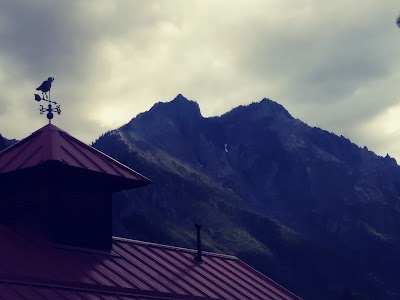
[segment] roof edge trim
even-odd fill
[[[113,236],[112,238],[115,240],[123,242],[136,243],[134,244],[153,246],[159,248],[183,251],[189,253],[197,254],[197,250],[193,249],[174,246],[169,245],[165,245],[151,242],[148,242],[137,240],[125,238]],[[203,254],[208,256],[225,258],[235,260],[241,260],[237,257],[232,255],[216,253],[212,252],[202,251],[202,255]]]

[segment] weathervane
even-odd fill
[[[60,105],[58,105],[56,101],[51,100],[50,95],[50,91],[52,82],[54,81],[54,77],[49,77],[47,80],[43,81],[43,82],[36,90],[43,92],[41,97],[39,94],[34,94],[35,98],[36,101],[41,102],[39,101],[44,101],[48,102],[48,106],[49,107],[45,108],[41,104],[39,110],[41,115],[45,112],[47,112],[47,117],[49,121],[49,123],[51,123],[51,119],[54,117],[53,112],[56,112],[59,116],[61,113]],[[54,103],[55,107],[53,109],[53,105]]]

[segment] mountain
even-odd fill
[[[1,151],[15,143],[16,143],[16,140],[11,140],[4,138],[0,133],[0,151]]]
[[[114,204],[114,234],[127,237],[191,248],[195,248],[195,233],[193,222],[203,223],[203,242],[207,250],[234,254],[279,283],[306,299],[340,299],[341,295],[352,293],[354,299],[400,299],[398,272],[400,265],[400,169],[395,160],[388,156],[383,158],[364,148],[360,148],[347,139],[317,128],[313,128],[292,117],[284,107],[269,99],[236,108],[222,116],[204,118],[197,103],[179,95],[169,103],[158,103],[120,128],[106,133],[93,143],[95,147],[152,179],[154,183],[142,189],[127,191],[116,195]]]

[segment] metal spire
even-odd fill
[[[51,101],[50,93],[52,82],[54,81],[54,77],[49,77],[47,80],[43,81],[43,82],[36,90],[43,92],[41,97],[39,94],[34,94],[35,98],[36,101],[41,102],[39,101],[44,101],[48,102],[48,107],[44,109],[43,105],[40,105],[39,111],[41,115],[45,112],[50,124],[54,116],[53,112],[56,112],[59,116],[61,113],[60,105],[58,105],[56,101],[52,100]],[[54,103],[55,107],[52,107]]]

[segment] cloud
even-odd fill
[[[387,120],[383,115],[398,104],[399,37],[400,33],[395,24],[398,8],[398,1],[390,0],[383,2],[375,0],[322,2],[315,0],[279,0],[225,1],[68,1],[56,2],[48,0],[34,1],[19,1],[5,0],[0,3],[0,128],[2,134],[11,138],[22,138],[45,123],[44,118],[36,113],[37,105],[31,97],[35,89],[48,76],[55,76],[52,94],[62,104],[63,114],[55,119],[56,124],[88,143],[105,131],[120,126],[158,101],[168,101],[179,93],[198,101],[204,116],[221,114],[236,106],[269,97],[281,103],[295,116],[312,125],[342,134],[382,154],[387,149],[393,149],[391,139],[400,138],[392,134],[385,139],[378,138],[377,122],[383,126]]]

